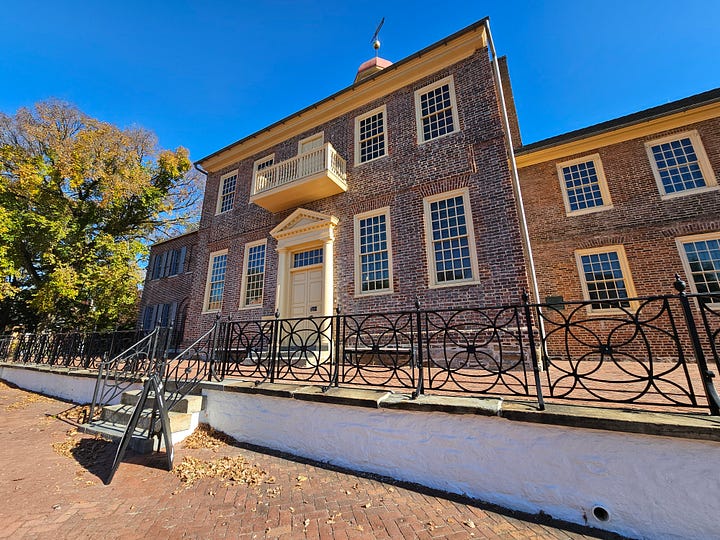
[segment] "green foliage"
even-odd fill
[[[188,174],[191,164],[187,150],[180,148],[174,151],[158,150],[154,134],[137,127],[122,129],[87,116],[72,105],[53,100],[36,104],[33,110],[21,108],[13,117],[0,113],[0,306],[7,321],[0,315],[0,325],[11,323],[57,327],[109,328],[134,322],[139,295],[138,290],[142,273],[138,264],[147,253],[145,243],[149,238],[183,226],[182,215],[199,200],[197,178]]]

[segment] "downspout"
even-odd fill
[[[523,248],[527,261],[533,301],[539,305],[541,301],[535,266],[522,195],[508,115],[497,56],[489,24],[489,19],[485,18],[484,23],[496,81],[496,85],[502,114],[503,127],[508,142],[507,146],[508,158],[512,175],[512,185],[516,203],[516,207],[519,217]],[[544,343],[545,330],[542,315],[537,322],[542,344],[542,354],[540,366],[543,370],[546,357]]]
[[[208,177],[210,173],[202,168],[199,164],[199,162],[196,162],[193,164],[195,169],[206,176],[206,178]]]

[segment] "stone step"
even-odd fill
[[[119,443],[123,436],[127,425],[101,420],[95,421],[82,425],[78,428],[81,432],[100,435],[113,441]],[[140,428],[136,428],[129,444],[130,449],[137,453],[146,454],[154,451],[155,440],[146,438],[147,433]]]
[[[116,405],[104,406],[101,415],[101,420],[116,424],[127,425],[131,418],[135,406],[121,403]],[[186,413],[171,411],[168,414],[170,422],[170,428],[172,432],[177,432],[187,430],[191,428],[192,420],[192,413]],[[145,429],[149,427],[152,416],[152,408],[145,408],[138,421],[138,427]]]
[[[203,397],[200,395],[188,395],[177,402],[172,409],[172,412],[185,413],[192,413],[201,412],[203,405]],[[127,391],[122,394],[121,403],[127,405],[135,405],[139,400],[142,390],[135,390]],[[146,402],[146,407],[152,408],[156,402],[154,396],[151,392]],[[166,403],[172,394],[167,392],[165,394]]]

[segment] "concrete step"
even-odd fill
[[[194,413],[202,411],[203,401],[202,395],[186,395],[183,399],[179,400],[172,410],[173,412],[184,413]],[[134,390],[123,392],[120,403],[127,405],[135,405],[139,400],[142,390]],[[152,408],[156,402],[154,396],[151,392],[146,402],[146,407]],[[170,397],[172,393],[165,392],[165,398],[166,402]]]
[[[130,421],[135,406],[122,403],[103,407],[100,419],[114,424],[127,425]],[[190,429],[192,422],[193,413],[185,413],[170,411],[168,415],[170,422],[170,428],[172,432],[184,431]],[[138,427],[144,429],[149,427],[152,416],[152,408],[145,408],[138,421]]]

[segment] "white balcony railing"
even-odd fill
[[[329,173],[346,188],[346,163],[329,142],[318,148],[255,172],[253,177],[252,196],[257,195],[287,185],[305,178]]]

